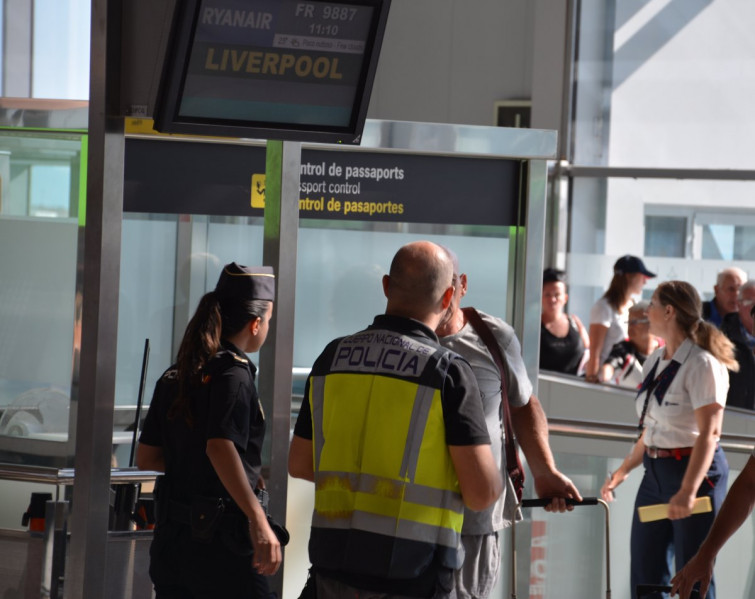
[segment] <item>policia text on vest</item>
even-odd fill
[[[435,351],[432,347],[420,343],[407,337],[390,333],[386,331],[380,331],[373,333],[363,333],[345,339],[336,352],[332,366],[333,370],[345,369],[382,374],[400,374],[418,376],[425,367],[431,354]]]

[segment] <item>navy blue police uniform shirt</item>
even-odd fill
[[[222,349],[210,360],[202,374],[202,383],[188,388],[192,420],[190,424],[181,413],[169,418],[168,413],[178,391],[175,366],[167,370],[157,383],[139,442],[163,448],[166,468],[165,480],[172,500],[188,504],[194,495],[229,498],[205,451],[208,439],[227,439],[233,442],[239,454],[251,486],[255,488],[261,472],[261,455],[265,429],[265,418],[254,381],[257,369],[241,350],[224,340]]]

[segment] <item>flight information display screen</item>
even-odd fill
[[[157,126],[167,131],[188,132],[183,126],[217,125],[231,130],[258,127],[288,130],[295,139],[294,131],[331,133],[340,141],[354,142],[362,129],[387,12],[387,3],[380,0],[354,0],[347,2],[284,0],[196,0],[184,6],[176,28],[158,104]]]

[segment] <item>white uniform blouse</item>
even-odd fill
[[[714,402],[725,406],[729,382],[728,372],[725,366],[712,355],[687,338],[674,353],[673,359],[681,364],[660,405],[654,394],[650,397],[644,423],[645,431],[644,442],[647,447],[671,448],[692,447],[699,434],[694,410]],[[671,360],[662,360],[664,348],[660,347],[645,362],[643,369],[643,379],[648,375],[655,363],[659,362],[655,375],[658,376]],[[638,394],[636,401],[637,414],[641,416],[647,391]]]
[[[608,328],[603,345],[600,351],[599,367],[603,365],[614,345],[628,337],[628,312],[618,312],[611,306],[605,297],[601,297],[592,307],[590,313],[590,324],[597,324]]]

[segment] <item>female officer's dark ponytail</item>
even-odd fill
[[[168,416],[172,418],[181,413],[191,422],[190,412],[188,408],[188,390],[190,386],[200,384],[203,369],[211,358],[216,354],[220,347],[222,331],[222,322],[220,302],[216,293],[212,291],[202,297],[195,313],[187,326],[178,351],[176,366],[178,383],[178,394],[169,411]]]

